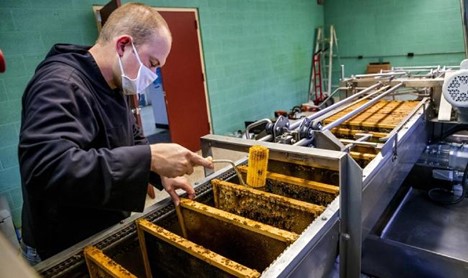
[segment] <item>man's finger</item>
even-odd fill
[[[184,184],[184,187],[182,189],[186,192],[188,196],[195,196],[195,191],[192,186],[191,186],[188,184]]]
[[[191,162],[195,165],[199,165],[208,168],[214,168],[212,161],[212,159],[202,157],[197,154],[195,152],[191,158]]]
[[[192,194],[188,194],[187,197],[192,200],[195,198],[196,194],[194,193]]]
[[[178,206],[180,202],[180,198],[179,197],[175,190],[172,190],[168,192],[172,199],[176,207],[177,206]]]
[[[180,189],[186,192],[187,196],[189,199],[193,199],[196,195],[195,191],[191,184],[184,178],[182,179],[181,179],[175,184],[174,185],[176,189]]]

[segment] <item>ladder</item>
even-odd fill
[[[318,27],[316,31],[315,49],[314,49],[310,89],[309,96],[309,102],[313,102],[317,105],[326,99],[332,92],[332,78],[333,54],[338,55],[338,47],[337,38],[334,26],[332,24],[330,27],[329,37],[325,38],[322,26]]]
[[[320,52],[315,52],[313,55],[313,83],[315,95],[315,99],[313,100],[315,105],[318,105],[321,100],[323,100],[323,86],[322,82],[323,82],[321,71],[321,56]]]

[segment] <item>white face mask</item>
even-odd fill
[[[134,46],[132,41],[132,46],[138,61],[140,65],[136,78],[134,79],[129,78],[124,72],[122,62],[120,57],[118,55],[120,68],[122,73],[122,88],[125,95],[133,95],[142,93],[153,81],[157,79],[157,74],[149,69],[148,67],[144,66],[140,59],[139,55]]]

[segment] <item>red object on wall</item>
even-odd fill
[[[5,72],[6,68],[6,64],[2,50],[0,50],[0,73],[1,73]]]

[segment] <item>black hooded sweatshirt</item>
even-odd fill
[[[25,244],[35,248],[43,260],[81,241],[129,216],[131,211],[143,211],[150,171],[151,154],[149,145],[136,125],[126,98],[119,89],[113,90],[109,87],[87,47],[63,44],[54,46],[45,59],[37,68],[23,95],[21,127],[18,153],[19,157],[23,196],[22,233]],[[152,180],[160,183],[160,177],[151,172]]]

